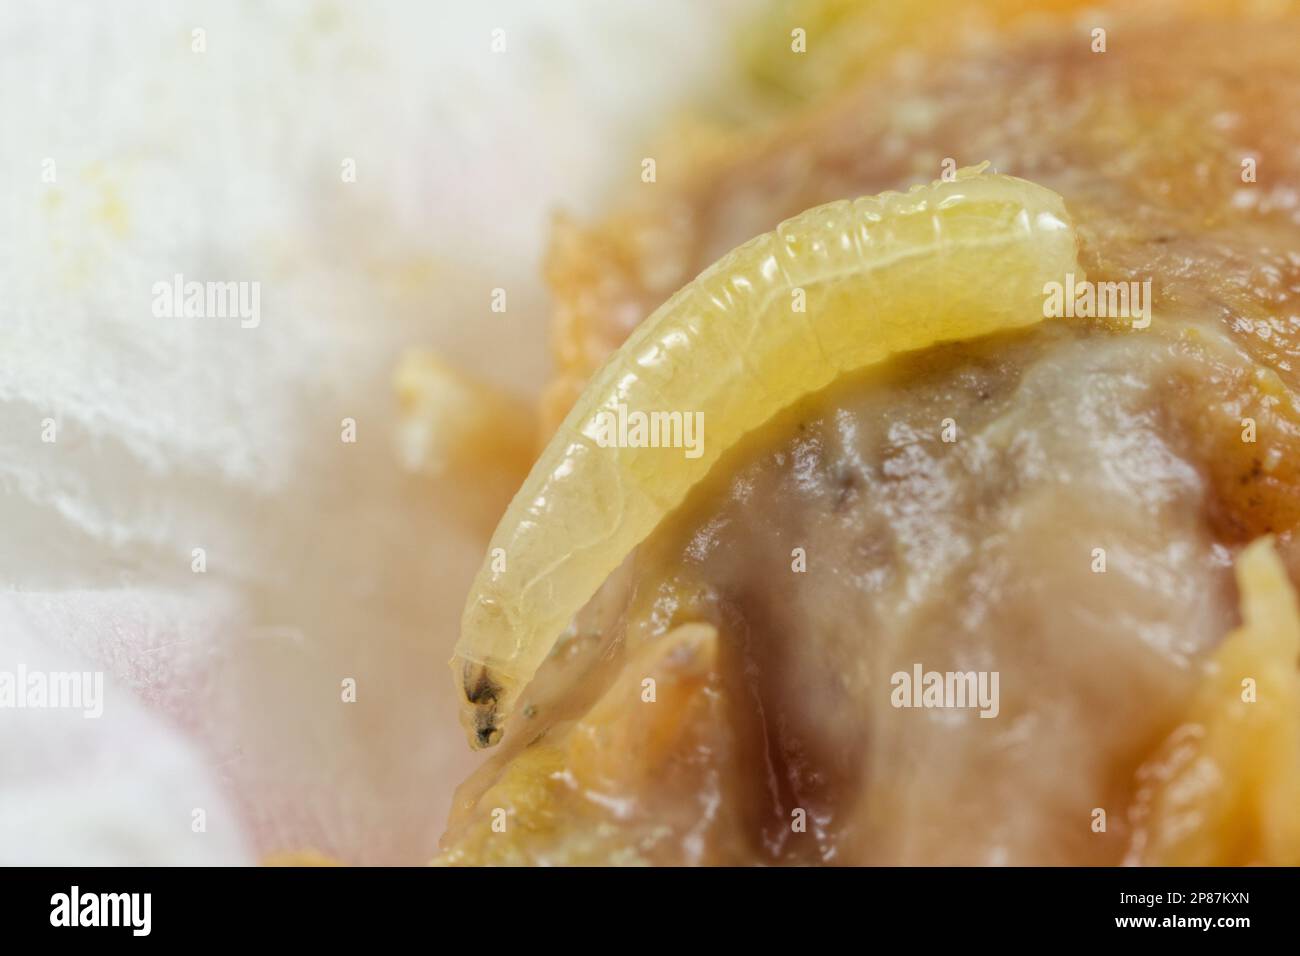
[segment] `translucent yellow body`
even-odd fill
[[[473,746],[493,745],[515,700],[571,620],[607,577],[707,472],[728,447],[787,406],[849,372],[884,361],[896,353],[1034,324],[1044,319],[1044,284],[1082,273],[1076,258],[1076,237],[1060,196],[1022,179],[961,170],[955,180],[813,208],[724,256],[647,318],[595,376],[538,460],[492,536],[489,553],[470,591],[452,664]],[[682,447],[623,447],[609,444],[608,422],[638,412],[702,413],[703,442],[694,458]]]

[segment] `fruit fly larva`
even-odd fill
[[[496,744],[515,701],[567,624],[607,577],[704,475],[730,445],[796,400],[831,383],[842,374],[879,363],[900,352],[1030,325],[1044,320],[1043,288],[1069,274],[1081,277],[1075,233],[1060,195],[1025,180],[985,173],[980,167],[911,191],[840,201],[813,208],[730,252],[653,313],[595,375],[534,466],[493,534],[488,553],[505,553],[505,563],[485,561],[470,592],[452,665],[472,746]],[[708,436],[694,458],[662,447],[597,440],[604,419],[626,411],[677,411],[701,416]],[[791,289],[802,290],[805,308],[791,311]]]

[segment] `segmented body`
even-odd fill
[[[1081,279],[1074,232],[1060,195],[1024,180],[961,170],[954,181],[815,207],[724,256],[651,315],[597,373],[531,471],[496,530],[468,600],[452,665],[472,746],[496,743],[515,700],[571,619],[606,578],[737,440],[792,403],[844,374],[929,345],[1031,325],[1043,319],[1044,286],[1072,272]],[[644,442],[611,441],[610,423],[638,412],[679,414],[703,425],[696,447],[645,447]]]

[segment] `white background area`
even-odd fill
[[[640,169],[638,147],[670,110],[725,70],[732,5],[666,0],[429,3],[56,2],[5,2],[0,37],[0,666],[105,671],[104,717],[85,721],[78,712],[0,710],[0,863],[249,863],[272,851],[311,847],[355,863],[420,863],[434,854],[454,787],[475,764],[455,722],[447,665],[468,583],[482,556],[482,530],[459,521],[456,497],[400,470],[393,446],[392,366],[405,347],[430,346],[483,377],[530,397],[545,379],[547,305],[538,265],[555,208],[591,217]],[[179,273],[192,280],[261,282],[261,326],[243,330],[236,319],[155,318],[151,287]],[[508,313],[488,311],[493,287],[509,289]],[[357,420],[357,444],[340,443],[342,418]],[[357,680],[357,703],[341,703],[341,680]],[[191,572],[192,548],[206,550],[207,574]],[[506,30],[506,53],[491,53],[491,30]],[[341,181],[343,159],[356,160],[357,183]],[[206,30],[206,53],[191,51],[193,29]],[[41,442],[44,419],[56,420],[57,441]],[[193,810],[206,812],[206,832],[192,831]],[[44,161],[53,159],[57,182],[41,182]]]

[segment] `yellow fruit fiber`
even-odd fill
[[[1183,726],[1173,733],[1159,755],[1138,773],[1143,785],[1132,861],[1155,865],[1300,865],[1300,615],[1296,594],[1268,537],[1253,543],[1239,556],[1236,571],[1241,597],[1242,625],[1230,634],[1215,653]]]

